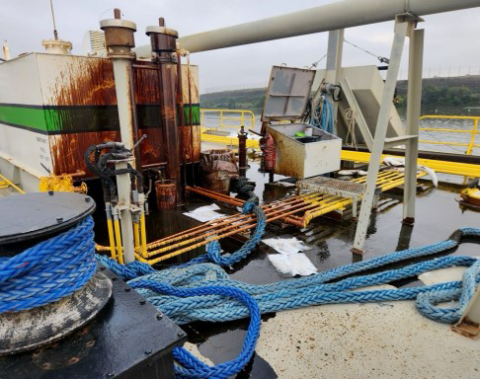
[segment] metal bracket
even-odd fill
[[[480,284],[476,290],[466,308],[464,313],[457,324],[452,327],[452,330],[467,337],[475,338],[480,335]]]

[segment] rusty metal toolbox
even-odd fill
[[[337,137],[318,128],[310,126],[309,124],[300,122],[307,106],[315,73],[315,70],[301,69],[273,65],[266,94],[265,103],[261,121],[267,123],[267,132],[271,134],[275,141],[276,151],[275,173],[301,179],[320,175],[338,170],[340,167],[342,140]],[[296,137],[296,133],[305,131],[307,127],[312,129],[312,136]]]

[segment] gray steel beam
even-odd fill
[[[480,0],[346,0],[301,11],[219,29],[186,36],[179,39],[180,46],[192,53],[273,40],[371,24],[394,20],[396,15],[401,14],[407,11],[418,16],[447,12],[464,9],[480,7]],[[139,56],[150,57],[150,46],[142,46],[135,50]]]
[[[364,243],[366,239],[368,226],[370,222],[370,217],[376,191],[376,183],[377,179],[389,121],[390,112],[393,105],[393,99],[398,76],[403,49],[408,30],[410,26],[410,22],[403,22],[397,18],[395,25],[395,33],[390,58],[389,70],[388,70],[382,97],[379,113],[375,130],[374,140],[368,168],[368,172],[366,182],[366,189],[362,199],[362,203],[352,252],[362,254]]]
[[[408,141],[406,146],[405,163],[406,170],[405,174],[404,195],[404,207],[403,218],[405,222],[410,224],[414,222],[415,214],[415,207],[417,180],[417,171],[419,135],[419,120],[421,112],[422,78],[424,42],[424,29],[413,30],[410,38],[409,57],[408,92],[407,97],[407,135],[417,136],[417,138],[413,138]]]

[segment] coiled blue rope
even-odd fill
[[[36,245],[11,258],[0,258],[0,313],[22,311],[42,306],[59,300],[71,294],[85,285],[93,275],[97,266],[95,258],[95,250],[93,226],[93,218],[89,216],[71,229]]]
[[[143,295],[156,307],[180,324],[196,321],[219,322],[244,318],[252,314],[251,303],[225,299],[234,289],[242,291],[252,297],[257,304],[260,314],[316,305],[339,303],[360,303],[416,299],[416,305],[419,312],[432,320],[445,323],[455,323],[460,318],[480,281],[480,261],[471,257],[449,256],[409,265],[399,269],[387,270],[374,274],[351,277],[334,283],[327,282],[368,270],[381,268],[391,264],[448,251],[458,246],[464,237],[480,237],[480,228],[463,228],[455,232],[450,239],[432,245],[404,250],[365,261],[340,267],[305,278],[285,280],[281,282],[265,285],[254,285],[231,280],[225,272],[217,265],[206,263],[157,271],[144,264],[137,263],[124,267],[106,258],[99,258],[120,276],[126,274],[125,279],[135,278],[128,283]],[[414,277],[424,272],[454,266],[468,267],[461,281],[443,283],[435,285],[386,290],[350,291],[357,288],[393,282],[402,279]],[[233,374],[228,365],[221,370],[207,366],[194,358],[190,361],[181,361],[182,351],[176,349],[175,354],[186,371],[178,368],[180,375],[184,377],[208,377],[207,372],[211,373],[210,377],[227,377]],[[251,337],[256,334],[256,328],[251,322],[242,351],[253,351],[255,343]],[[458,306],[449,308],[442,308],[434,306],[442,301],[458,300]],[[247,364],[251,356],[241,355],[244,359],[231,365],[238,371]],[[216,293],[212,288],[224,288]],[[185,290],[191,291],[184,298]],[[253,344],[250,348],[246,347],[247,343]],[[205,293],[204,288],[210,289]]]

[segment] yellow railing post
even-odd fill
[[[478,123],[479,118],[475,118],[474,122],[474,126],[472,130],[472,136],[466,152],[467,155],[471,155],[473,148],[475,144],[475,138],[477,133]]]
[[[254,129],[255,127],[255,115],[252,111],[248,110],[219,109],[200,109],[201,118],[201,122],[202,130],[207,129],[205,124],[205,113],[217,113],[219,117],[219,123],[217,127],[212,127],[208,129],[215,129],[222,130],[225,128],[231,128],[240,129],[241,125],[245,126],[245,122],[248,118],[251,124],[249,128]],[[226,124],[225,121],[234,121],[238,124]],[[229,113],[233,116],[228,116]]]

